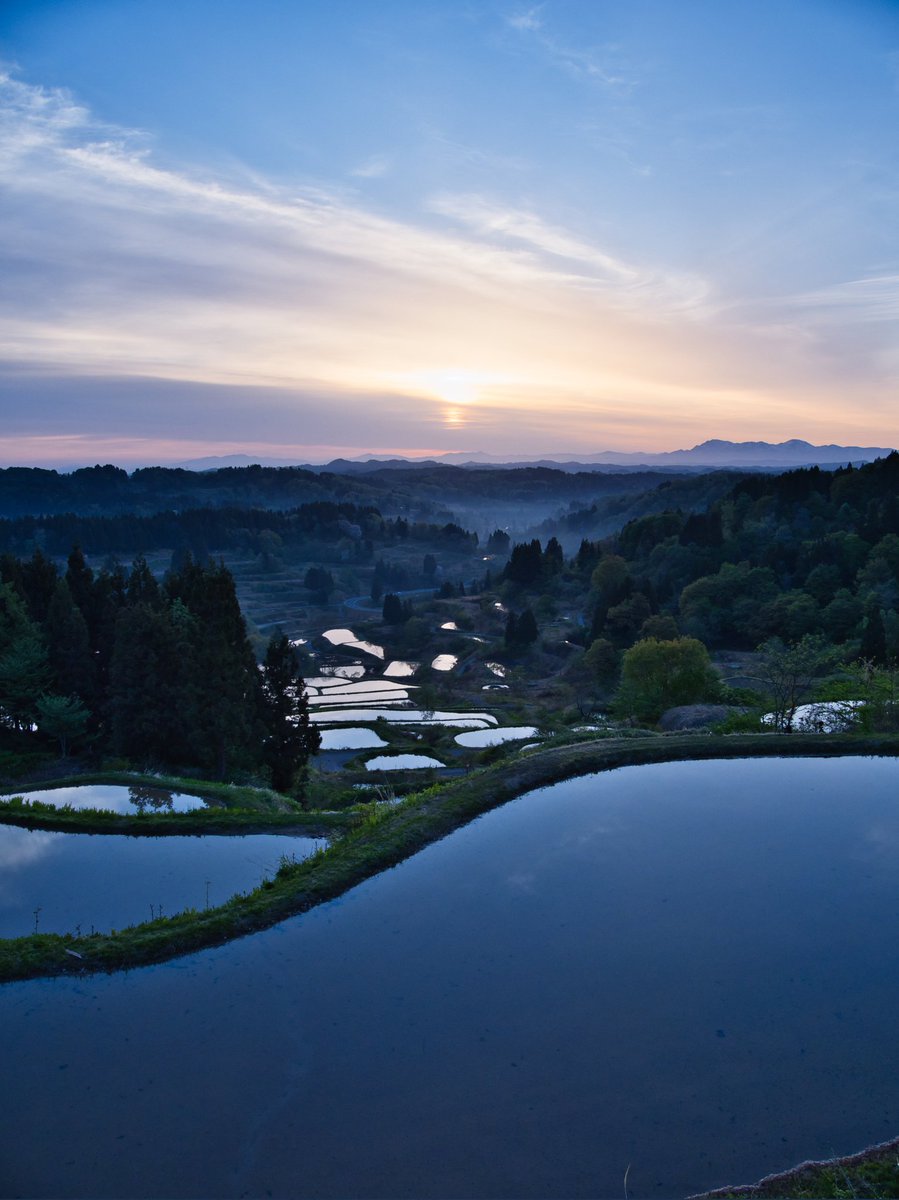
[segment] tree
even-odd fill
[[[271,771],[272,788],[281,792],[291,792],[310,756],[319,750],[321,740],[318,730],[310,724],[307,701],[296,655],[286,635],[282,634],[270,638],[263,664],[262,677],[263,722],[265,727],[264,758]]]
[[[384,598],[382,610],[382,619],[386,624],[397,625],[401,624],[407,619],[409,614],[406,610],[399,596],[394,593],[388,593]]]
[[[191,648],[181,643],[169,611],[160,611],[144,603],[125,607],[120,613],[115,628],[114,648],[111,661],[108,705],[113,747],[116,753],[150,764],[179,762],[188,751],[188,742],[197,739],[198,712],[188,698],[191,672]]]
[[[195,622],[188,637],[191,674],[184,681],[188,695],[199,693],[202,699],[195,716],[196,724],[192,732],[202,764],[224,779],[229,765],[239,760],[250,763],[258,760],[256,723],[259,711],[259,674],[236,594],[233,577],[223,564],[202,566],[194,564],[184,574],[167,578],[166,589],[172,601],[179,600]]]
[[[159,586],[143,555],[139,555],[133,562],[132,569],[127,581],[127,599],[130,604],[142,603],[157,607],[161,599]]]
[[[543,566],[543,555],[540,540],[534,539],[528,543],[516,544],[512,549],[511,556],[504,570],[504,577],[512,582],[525,587],[535,584],[541,577]]]
[[[530,608],[526,608],[517,616],[511,609],[507,617],[505,631],[505,643],[510,648],[524,648],[532,644],[538,638],[538,627],[533,613]]]
[[[45,648],[37,636],[26,635],[13,643],[0,659],[0,709],[15,729],[26,730],[36,721],[38,699],[47,690],[51,676]]]
[[[608,639],[599,638],[594,640],[587,650],[570,664],[565,672],[565,679],[571,685],[574,701],[582,717],[587,717],[608,695],[618,681],[620,653]]]
[[[61,757],[67,757],[71,741],[83,736],[87,728],[90,715],[78,696],[66,696],[51,694],[44,694],[36,702],[38,730],[59,740]]]
[[[313,566],[307,570],[304,580],[304,586],[314,593],[315,603],[326,604],[328,597],[335,587],[335,582],[331,572],[320,566]]]
[[[676,640],[680,635],[675,619],[669,615],[658,614],[649,617],[643,622],[638,635],[638,639],[653,638],[659,641],[667,641]]]
[[[865,611],[865,621],[862,633],[860,652],[861,658],[879,666],[884,664],[887,657],[886,634],[880,606],[877,596],[873,594],[868,601]]]
[[[625,652],[622,662],[621,682],[616,699],[616,708],[623,715],[634,716],[643,721],[655,721],[669,707],[691,704],[715,698],[720,686],[720,680],[712,667],[705,647],[698,639],[684,637],[669,641],[660,641],[650,638],[639,641]]]
[[[96,665],[91,651],[88,626],[82,609],[74,601],[69,584],[65,578],[59,580],[49,606],[45,623],[49,660],[59,693],[64,696],[77,696],[89,704],[93,702],[96,680]]]
[[[774,727],[780,731],[790,733],[796,710],[809,692],[815,680],[838,661],[839,651],[819,635],[806,635],[797,643],[788,646],[779,638],[770,639],[759,647],[759,677],[768,689],[772,702]]]
[[[640,592],[634,592],[628,598],[608,609],[603,629],[614,643],[622,648],[634,642],[642,625],[651,617],[651,606],[645,595]]]
[[[545,573],[549,576],[553,576],[558,574],[562,571],[564,563],[563,549],[557,538],[553,536],[548,540],[543,556],[543,565]]]

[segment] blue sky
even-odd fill
[[[297,1],[6,0],[0,8],[0,254],[0,456],[5,462],[164,461],[232,451],[313,458],[368,451],[484,450],[515,453],[678,448],[709,436],[899,444],[899,5],[862,0],[768,3],[548,0],[544,3]]]

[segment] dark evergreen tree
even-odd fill
[[[388,593],[384,598],[382,612],[382,618],[385,623],[393,625],[401,624],[408,618],[401,600],[399,596],[394,593]]]
[[[526,608],[517,616],[511,609],[506,619],[505,639],[506,645],[511,649],[522,649],[532,644],[538,638],[538,627],[533,613],[530,608]]]
[[[86,619],[90,621],[90,615],[95,611],[93,591],[94,579],[94,574],[92,570],[87,564],[80,546],[76,545],[72,550],[68,558],[67,568],[65,579],[72,599]]]
[[[547,543],[546,547],[543,554],[543,566],[545,574],[550,577],[558,574],[562,571],[564,564],[564,556],[561,544],[555,537],[551,537]]]
[[[318,731],[310,722],[303,682],[294,649],[284,634],[273,636],[268,645],[263,665],[262,699],[263,703],[263,721],[265,729],[264,758],[270,769],[272,786],[277,791],[292,792],[310,756],[318,751],[321,739]]]
[[[259,711],[259,674],[235,592],[233,578],[223,564],[200,566],[194,563],[183,574],[170,576],[166,583],[167,594],[174,600],[180,600],[196,621],[196,637],[191,658],[192,670],[196,673],[190,690],[202,697],[194,735],[201,756],[199,760],[219,778],[224,778],[229,767],[242,760],[252,762],[254,758],[255,719]]]
[[[505,578],[524,587],[531,586],[539,581],[543,567],[543,555],[539,540],[535,539],[528,543],[517,544],[513,547],[509,561],[504,570]]]
[[[81,607],[75,604],[67,577],[59,580],[49,607],[44,627],[46,637],[49,663],[55,678],[55,692],[64,697],[77,697],[89,708],[94,708],[97,679],[95,660],[91,650],[88,624]]]
[[[140,555],[135,559],[128,579],[126,592],[128,603],[133,604],[146,604],[156,607],[161,603],[161,594],[158,582],[150,570],[144,556]]]
[[[530,608],[526,608],[519,616],[517,630],[517,638],[518,644],[524,647],[530,645],[536,641],[538,636],[538,626],[534,615]]]
[[[9,583],[0,586],[0,718],[8,725],[19,730],[29,730],[37,714],[37,700],[48,690],[51,680],[51,673],[39,627],[29,618],[22,600]]]
[[[860,650],[861,658],[877,665],[883,665],[887,658],[887,648],[886,633],[880,607],[877,598],[872,596],[866,605]]]
[[[185,743],[203,736],[193,723],[196,715],[184,701],[185,669],[187,664],[168,610],[161,611],[141,602],[123,609],[116,623],[115,643],[110,672],[109,709],[112,743],[115,752],[146,765],[171,764],[198,758],[185,751]]]
[[[41,622],[45,620],[48,608],[54,593],[58,577],[56,565],[37,548],[30,560],[22,564],[21,571],[23,591],[29,614],[34,621]]]

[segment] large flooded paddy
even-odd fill
[[[807,1158],[843,1153],[899,1133],[899,1096],[894,1055],[899,962],[892,950],[899,916],[899,762],[848,758],[677,763],[622,769],[537,790],[492,812],[334,902],[259,934],[168,964],[110,977],[71,978],[11,985],[1,990],[0,1051],[10,1089],[0,1137],[3,1194],[32,1196],[607,1197],[628,1195],[667,1197],[754,1178]]]

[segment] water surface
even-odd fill
[[[366,770],[387,770],[437,768],[442,768],[445,764],[429,756],[406,753],[404,754],[380,755],[367,760],[364,765]]]
[[[518,727],[503,727],[472,731],[456,735],[454,739],[457,744],[469,748],[484,748],[502,744],[506,742],[534,737],[538,732],[538,728],[531,726],[522,726]]]
[[[59,933],[123,928],[159,916],[222,903],[238,891],[250,890],[277,871],[282,855],[303,859],[324,843],[320,840],[279,835],[219,836],[134,836],[53,832],[0,825],[0,937],[16,937],[37,931]]]
[[[899,762],[872,758],[679,763],[627,768],[542,789],[498,809],[336,901],[258,935],[168,964],[119,976],[39,981],[1,989],[0,1051],[11,1090],[0,1131],[0,1162],[6,1194],[38,1196],[621,1197],[626,1169],[630,1197],[669,1197],[758,1176],[808,1158],[846,1152],[899,1133],[899,1096],[894,1057],[899,960],[892,950],[899,905]]]
[[[330,751],[383,748],[388,744],[371,729],[361,727],[359,728],[344,728],[326,729],[321,731],[321,751]]]
[[[0,796],[1,801],[8,801],[15,795],[21,795],[25,801],[51,805],[58,808],[68,807],[77,810],[93,809],[132,815],[139,812],[187,812],[206,807],[206,801],[200,797],[149,785],[137,785],[127,786],[91,784],[31,791]]]

